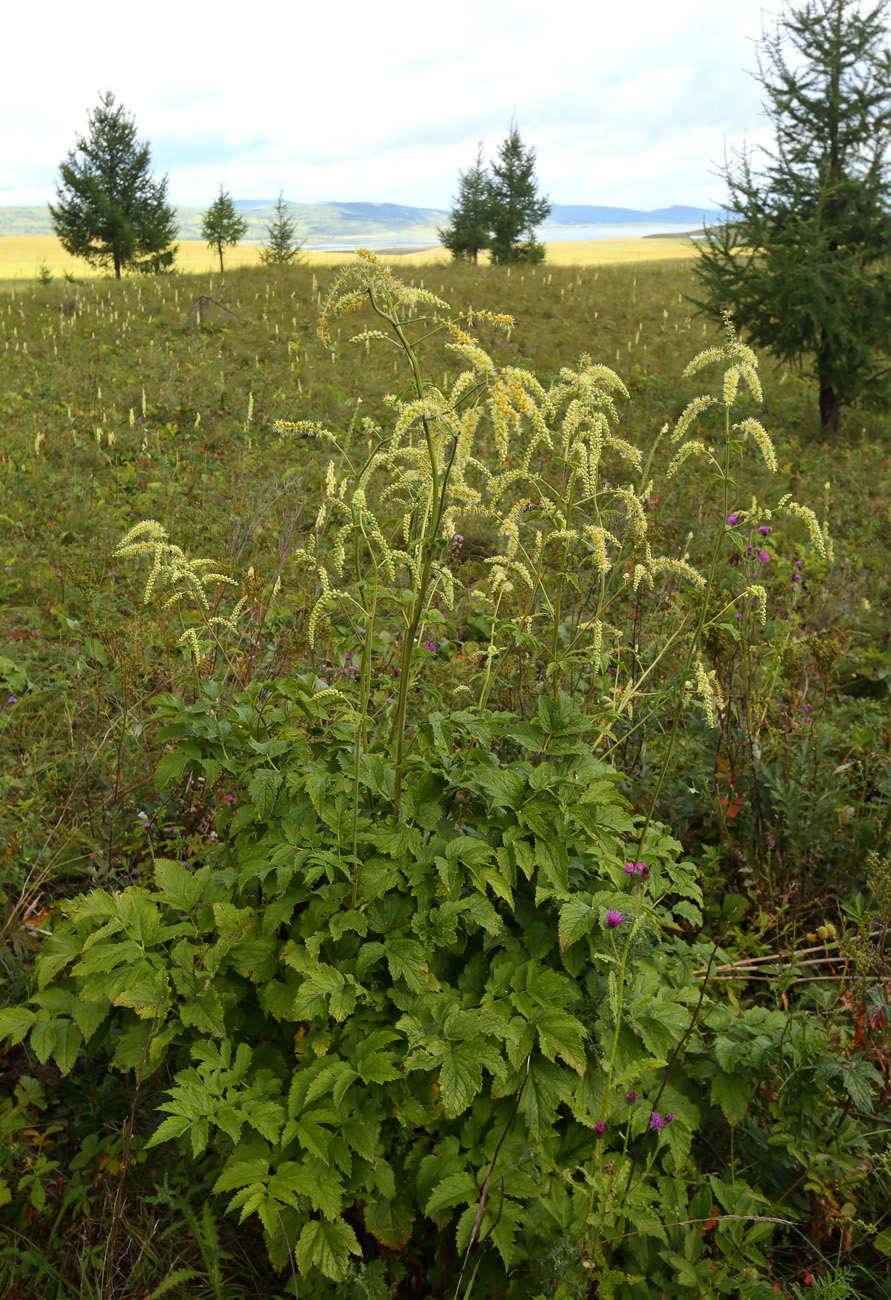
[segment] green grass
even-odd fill
[[[254,267],[213,275],[3,287],[0,303],[0,845],[8,908],[25,892],[30,910],[14,912],[4,937],[2,977],[10,998],[23,996],[31,960],[53,900],[94,883],[114,888],[137,877],[148,852],[142,813],[159,805],[151,776],[162,751],[149,718],[153,695],[182,679],[168,626],[143,601],[137,566],[112,560],[115,542],[138,521],[157,518],[188,554],[214,556],[240,578],[251,567],[267,583],[280,571],[283,593],[278,621],[257,658],[257,671],[309,656],[297,633],[314,594],[291,551],[312,529],[328,457],[322,445],[290,441],[271,432],[276,419],[320,421],[344,430],[358,413],[386,422],[385,394],[407,386],[388,354],[349,344],[350,327],[336,327],[332,354],[320,347],[314,325],[333,270],[305,265],[278,275]],[[840,792],[819,835],[844,850],[853,825],[888,797],[891,730],[884,684],[887,678],[891,575],[888,556],[891,416],[849,412],[835,444],[820,431],[812,385],[764,357],[765,421],[776,443],[780,472],[769,483],[752,449],[746,463],[758,495],[775,502],[786,490],[828,514],[836,545],[835,563],[811,576],[798,627],[810,645],[832,639],[838,648],[820,777]],[[656,437],[700,388],[680,375],[690,356],[720,337],[687,301],[695,286],[689,259],[641,266],[503,268],[419,265],[411,273],[459,309],[481,305],[517,318],[509,338],[480,330],[497,363],[533,369],[546,385],[583,351],[617,369],[631,391],[619,431],[652,454],[658,480],[673,450]],[[719,835],[715,804],[721,777],[713,768],[710,789],[690,791],[697,736],[690,736],[686,770],[669,786],[663,814],[716,869],[714,923],[725,893],[746,896],[748,843],[740,829],[735,849]],[[800,942],[823,918],[842,924],[837,878],[825,868],[803,882],[789,866],[786,895],[757,902],[750,930],[736,928],[728,944]],[[661,548],[675,555],[715,517],[690,462],[657,503]],[[186,1242],[168,1205],[149,1253],[156,1283],[178,1258],[203,1267],[195,1241]],[[772,616],[786,617],[792,551],[777,554],[766,577]],[[74,1252],[51,1238],[48,1210],[33,1211],[32,1232],[71,1279],[79,1268]],[[479,525],[468,539],[466,615],[493,541]],[[59,1114],[85,1141],[90,1129],[88,1086],[68,1099]],[[624,752],[632,798],[652,774],[652,760],[629,744]],[[427,372],[435,382],[456,371],[454,360],[436,340],[428,351]],[[201,328],[189,322],[201,294],[221,302]],[[185,835],[200,838],[201,806],[169,813],[186,821]],[[320,668],[340,636],[336,626],[316,652]],[[136,1204],[148,1206],[154,1184],[136,1178]],[[149,1231],[150,1214],[134,1211],[133,1235]],[[240,1294],[264,1293],[263,1266]],[[843,784],[860,771],[861,808]],[[861,862],[849,859],[847,885],[856,893]],[[469,643],[480,634],[467,623],[454,633]],[[116,1134],[127,1118],[121,1108],[107,1123]],[[104,1174],[98,1185],[104,1198],[114,1180]],[[234,1276],[249,1277],[242,1252]]]
[[[233,270],[221,290],[219,276],[60,284],[12,290],[0,298],[4,370],[0,398],[0,547],[0,653],[34,684],[3,716],[6,816],[48,834],[108,717],[106,700],[85,704],[113,659],[106,639],[136,636],[147,620],[134,571],[111,561],[115,541],[142,518],[158,518],[187,552],[228,558],[239,572],[252,565],[267,578],[280,564],[280,551],[312,525],[317,488],[328,460],[321,448],[290,442],[270,432],[275,419],[311,419],[345,428],[356,411],[386,420],[383,396],[406,382],[386,356],[348,344],[349,328],[337,326],[333,354],[322,349],[314,332],[318,305],[333,272],[299,267],[279,277],[259,270]],[[661,263],[647,267],[505,269],[453,267],[416,268],[421,281],[459,308],[480,302],[517,318],[509,340],[481,330],[498,363],[530,367],[547,383],[583,350],[615,368],[628,384],[633,398],[622,414],[624,435],[646,448],[697,389],[679,375],[689,357],[718,336],[685,300],[695,283],[686,263]],[[835,447],[820,432],[810,385],[765,358],[766,424],[777,441],[780,475],[768,492],[774,501],[787,489],[805,500],[824,498],[840,549],[831,580],[819,594],[824,623],[841,631],[852,672],[875,651],[889,612],[887,419],[850,413]],[[677,550],[702,513],[692,469],[659,507],[667,547]],[[87,790],[81,788],[60,819],[73,840],[62,856],[84,872],[97,847],[80,814]],[[200,293],[220,298],[233,314],[213,307],[210,326],[190,327],[189,316]],[[290,601],[305,599],[303,574],[285,557],[281,577]],[[436,382],[455,367],[441,344],[433,343],[427,371]],[[672,453],[662,440],[652,463],[657,471]],[[135,747],[143,776],[152,754]],[[136,791],[127,801],[128,818],[140,797]]]

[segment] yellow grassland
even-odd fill
[[[548,263],[555,266],[582,266],[674,260],[695,255],[695,246],[685,237],[650,239],[627,237],[618,239],[557,242],[546,244]],[[57,278],[67,273],[79,279],[92,278],[96,274],[82,261],[68,255],[54,236],[0,236],[0,281],[35,281],[43,264]],[[200,241],[179,241],[177,248],[176,268],[183,273],[213,273],[219,270],[218,258]],[[382,252],[381,256],[395,265],[416,266],[447,263],[450,256],[444,248],[429,248],[408,253]],[[227,269],[259,264],[259,246],[243,244],[225,251],[224,259]],[[353,253],[304,251],[303,258],[310,265],[341,265],[352,260]]]

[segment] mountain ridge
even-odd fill
[[[289,215],[297,222],[299,232],[309,245],[317,241],[350,240],[366,236],[382,237],[397,236],[402,239],[437,241],[437,231],[448,223],[448,210],[385,202],[375,203],[360,201],[303,204],[286,201]],[[648,211],[614,206],[553,204],[550,216],[539,231],[546,238],[548,229],[600,224],[675,223],[689,227],[719,220],[724,214],[718,209],[702,209],[689,205],[675,205]],[[0,206],[0,236],[52,235],[52,225],[48,206]],[[274,216],[273,204],[261,199],[238,199],[233,202],[248,223],[247,242],[262,242],[266,238],[267,226]],[[200,240],[204,208],[180,205],[176,210],[180,239]]]

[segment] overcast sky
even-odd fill
[[[106,87],[132,112],[140,135],[151,142],[153,169],[170,175],[170,197],[175,204],[207,206],[221,181],[235,198],[274,198],[281,187],[292,202],[364,200],[448,208],[458,172],[471,162],[480,137],[492,153],[512,116],[536,151],[541,188],[554,202],[617,205],[648,209],[672,203],[720,206],[725,189],[714,173],[728,145],[763,135],[759,87],[751,76],[763,15],[760,0],[575,0],[453,0],[435,5],[411,0],[312,4],[268,0],[236,7],[232,20],[219,5],[183,0],[169,8],[96,0],[81,8],[56,0],[35,4],[18,2],[5,6],[2,25],[6,54],[0,96],[0,205],[39,204],[52,198],[60,161],[86,127],[87,114]]]

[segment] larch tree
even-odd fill
[[[297,222],[288,214],[288,206],[283,197],[281,190],[273,210],[274,214],[266,228],[267,234],[266,242],[259,252],[262,264],[282,267],[293,264],[300,260],[300,253],[303,241],[297,236]]]
[[[535,168],[535,150],[524,145],[516,123],[512,122],[498,152],[497,160],[492,163],[488,188],[489,218],[492,232],[490,246],[493,263],[502,264],[523,262],[536,263],[545,260],[545,249],[536,239],[535,230],[551,211],[549,198],[539,196]]]
[[[221,274],[224,269],[223,251],[225,247],[235,246],[247,233],[249,228],[247,220],[237,212],[231,197],[221,184],[219,194],[204,215],[201,228],[201,235],[210,248],[218,254]]]
[[[728,221],[707,233],[697,267],[702,293],[697,302],[714,316],[727,307],[749,340],[814,377],[818,387],[821,424],[836,431],[842,409],[848,404],[885,404],[891,396],[891,289],[887,263],[891,250],[891,189],[887,157],[891,131],[891,56],[888,49],[888,0],[865,10],[854,0],[807,0],[781,13],[773,30],[762,34],[756,77],[764,91],[764,110],[774,131],[771,145],[734,152],[722,169],[728,188]]]
[[[177,233],[175,211],[167,202],[167,176],[157,179],[151,175],[149,143],[138,141],[134,118],[116,101],[112,91],[106,91],[88,117],[88,134],[76,138],[75,146],[61,164],[56,203],[49,206],[55,232],[66,251],[96,267],[112,270],[119,280],[123,271],[158,272],[173,266]]]
[[[487,167],[483,160],[483,147],[481,142],[473,165],[464,172],[459,173],[458,190],[450,216],[450,224],[438,232],[442,245],[451,252],[455,260],[477,263],[479,251],[489,248],[491,239],[489,177]]]

